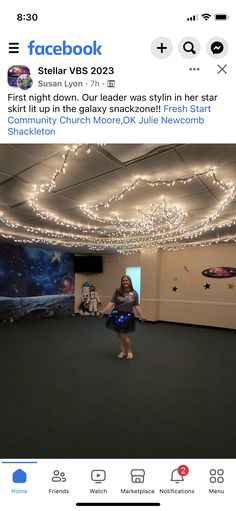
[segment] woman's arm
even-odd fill
[[[143,314],[140,306],[139,305],[135,305],[134,308],[137,313],[137,314],[139,318],[139,319],[144,321],[146,319]]]
[[[106,313],[111,311],[114,307],[115,303],[110,301],[102,311],[100,311],[101,316],[102,315],[106,314]]]

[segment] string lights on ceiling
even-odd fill
[[[90,220],[91,225],[81,222],[74,222],[44,209],[40,205],[40,199],[45,192],[49,193],[55,190],[58,177],[62,174],[66,174],[70,161],[70,154],[77,155],[82,148],[88,155],[92,147],[81,144],[80,145],[66,146],[62,159],[62,164],[60,168],[55,170],[47,183],[33,186],[33,191],[28,201],[29,206],[36,216],[60,226],[59,230],[24,225],[12,221],[0,211],[0,221],[4,227],[1,232],[3,237],[9,237],[16,242],[31,243],[45,243],[49,245],[57,245],[69,248],[77,248],[84,247],[94,251],[110,250],[122,253],[132,253],[145,249],[155,250],[159,248],[170,250],[182,249],[188,246],[204,246],[221,242],[236,242],[236,235],[220,235],[220,229],[227,227],[232,227],[236,223],[234,219],[225,220],[221,218],[222,213],[231,203],[235,198],[235,188],[233,184],[219,178],[216,167],[192,173],[188,176],[178,176],[174,179],[161,179],[157,176],[137,176],[117,193],[109,196],[105,200],[90,204],[82,204],[78,205],[81,214]],[[194,218],[183,208],[171,201],[171,190],[178,184],[187,188],[189,183],[199,180],[208,176],[215,188],[216,187],[222,192],[222,198],[209,216],[201,219]],[[148,205],[136,207],[133,218],[122,218],[122,214],[113,212],[107,215],[107,211],[113,203],[129,200],[130,194],[134,195],[135,190],[141,185],[157,189],[156,201]],[[167,191],[163,196],[163,189]]]

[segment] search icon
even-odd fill
[[[191,35],[188,35],[180,40],[178,47],[179,53],[186,59],[192,59],[197,58],[199,54],[201,49],[199,41]]]
[[[194,48],[194,43],[190,41],[186,41],[185,43],[184,41],[183,47],[184,51],[189,53],[190,52],[194,54],[195,56],[196,52]]]

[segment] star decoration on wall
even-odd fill
[[[172,288],[172,292],[176,292],[178,288],[175,286],[173,287]]]
[[[210,289],[211,284],[206,283],[205,286],[204,284],[205,289]]]
[[[230,289],[233,290],[235,286],[235,284],[234,283],[230,283],[229,285],[228,283],[228,287],[229,291]]]

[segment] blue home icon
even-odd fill
[[[15,471],[12,476],[14,484],[15,483],[25,483],[27,478],[27,475],[23,470],[19,469]]]

